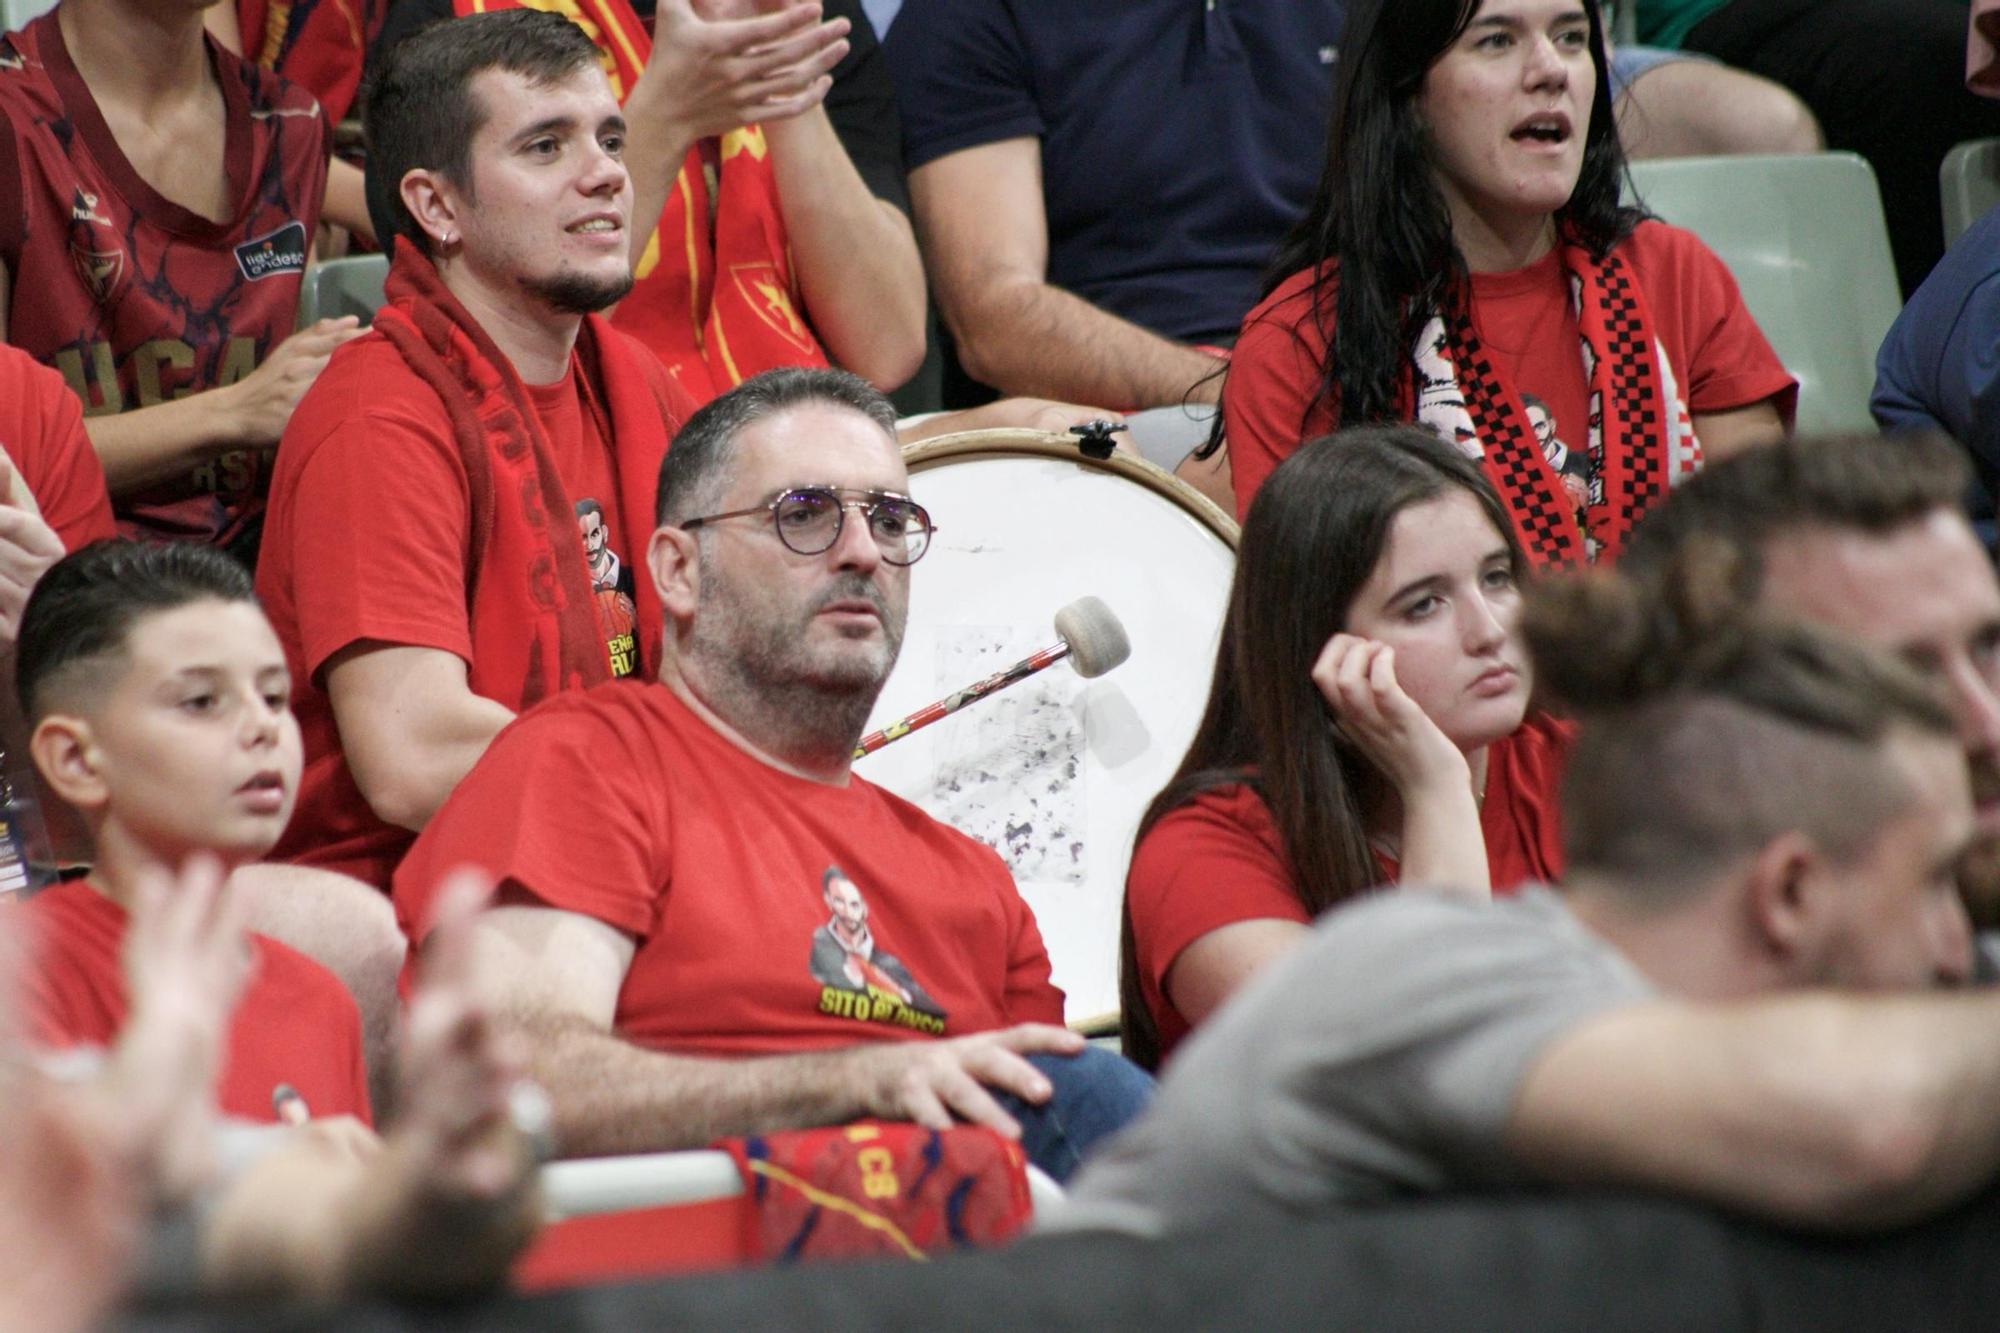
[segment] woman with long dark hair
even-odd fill
[[[1568,726],[1527,709],[1532,680],[1517,624],[1525,559],[1500,500],[1475,463],[1419,427],[1376,425],[1309,442],[1275,471],[1250,508],[1204,717],[1177,774],[1144,814],[1127,883],[1120,982],[1126,1054],[1152,1068],[1186,1032],[1262,966],[1297,943],[1319,911],[1399,876],[1479,894],[1561,874],[1554,783]]]
[[[1536,568],[1615,555],[1637,517],[1702,460],[1780,433],[1790,414],[1796,388],[1743,306],[1725,267],[1695,237],[1618,203],[1624,166],[1605,78],[1606,52],[1596,0],[1357,0],[1349,6],[1324,170],[1310,212],[1284,243],[1266,299],[1248,316],[1225,381],[1222,408],[1240,514],[1275,464],[1310,434],[1375,421],[1419,421],[1481,462]],[[1577,505],[1558,470],[1557,445],[1587,468],[1585,503]],[[1547,404],[1547,425],[1530,420],[1528,394]]]

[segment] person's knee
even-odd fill
[[[1707,61],[1675,60],[1647,69],[1629,84],[1616,102],[1620,134],[1630,158],[1763,153],[1799,153],[1820,151],[1825,145],[1819,124],[1806,103],[1780,84],[1747,72]]]
[[[1122,1055],[1102,1047],[1088,1046],[1073,1054],[1037,1053],[1028,1058],[1052,1083],[1051,1104],[1063,1103],[1069,1120],[1087,1115],[1096,1126],[1096,1134],[1108,1133],[1136,1118],[1150,1103],[1155,1089],[1154,1078]]]
[[[379,987],[385,975],[392,987],[407,947],[386,895],[346,875],[292,865],[262,863],[242,867],[235,873],[236,889],[247,897],[251,929],[273,937],[310,956],[354,987],[358,980],[371,989]]]

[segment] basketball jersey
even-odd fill
[[[62,374],[90,417],[144,407],[236,382],[252,371],[292,331],[306,258],[319,217],[331,137],[312,95],[208,42],[228,113],[224,154],[233,212],[220,223],[200,216],[153,191],[124,156],[65,47],[56,10],[0,40],[0,154],[0,220],[0,256],[11,280],[6,339]],[[229,543],[256,525],[268,480],[270,449],[245,449],[222,454],[115,506],[127,534]]]

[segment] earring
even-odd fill
[[[441,234],[440,243],[441,247],[448,247],[454,242],[454,234],[448,229]]]

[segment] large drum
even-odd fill
[[[1100,597],[1122,621],[1133,647],[1127,663],[1088,682],[1062,663],[859,760],[855,770],[1001,852],[1035,913],[1073,1024],[1094,1026],[1116,1015],[1120,904],[1137,821],[1182,758],[1200,717],[1234,569],[1236,526],[1220,509],[1159,468],[1122,455],[1100,462],[1083,457],[1073,436],[996,429],[934,438],[906,451],[913,495],[930,510],[938,530],[931,549],[913,570],[909,627],[899,660],[869,723],[872,731],[1056,641],[1053,616],[1085,594]]]

